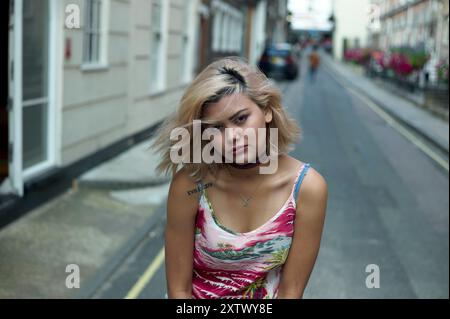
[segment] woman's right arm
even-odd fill
[[[167,205],[167,220],[165,232],[165,258],[168,299],[192,299],[193,252],[194,247],[195,225],[195,219],[198,207],[198,193],[195,192],[189,195],[188,191],[195,189],[197,186],[190,178],[183,168],[174,175],[170,186]]]

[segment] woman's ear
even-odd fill
[[[265,112],[265,121],[266,123],[270,123],[272,121],[273,115],[272,110],[269,108],[267,108]]]

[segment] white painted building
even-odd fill
[[[267,4],[267,11],[266,28],[267,40],[274,43],[281,43],[286,42],[287,38],[287,26],[288,4],[287,0],[278,0],[276,1],[269,1]]]
[[[0,194],[14,193],[20,196],[24,195],[24,184],[33,179],[68,165],[97,152],[118,141],[148,129],[160,121],[175,109],[184,89],[194,75],[195,60],[194,53],[199,13],[199,0],[14,0],[1,2],[2,10],[10,11],[9,58],[9,88],[8,137],[10,149],[3,153],[9,153],[9,165],[7,173],[0,178]],[[79,8],[80,27],[70,29],[65,24],[66,20],[75,21],[77,11],[72,8]]]
[[[211,10],[213,14],[213,19],[212,50],[215,52],[221,52],[226,54],[242,52],[243,46],[242,40],[244,29],[244,13],[237,8],[223,1],[215,0],[211,4]]]
[[[100,154],[108,153],[110,148],[120,149],[147,134],[168,115],[175,110],[185,89],[196,73],[215,59],[227,55],[241,55],[255,66],[263,51],[266,39],[267,0],[16,0],[1,1],[1,10],[9,21],[9,36],[5,54],[9,83],[2,98],[8,106],[8,111],[0,109],[0,120],[7,117],[7,121],[0,121],[0,132],[8,131],[0,137],[0,208],[4,194],[14,194],[22,197],[28,188],[38,181]],[[278,11],[285,11],[286,0],[279,0]],[[282,38],[282,31],[276,30],[277,37]]]
[[[267,0],[262,0],[257,3],[254,11],[252,11],[253,16],[252,16],[250,29],[251,35],[249,45],[249,55],[248,60],[251,65],[256,65],[263,52],[265,47],[266,37],[266,28],[267,6]]]
[[[367,45],[369,36],[369,16],[371,1],[369,0],[333,0],[333,9],[335,21],[335,28],[333,36],[333,56],[338,59],[343,59],[343,54],[346,48],[364,47]]]
[[[448,56],[449,0],[381,0],[381,21],[382,25],[381,34],[381,49],[388,51],[393,48],[404,47],[408,47],[426,52],[430,57],[423,70],[420,76],[420,82],[423,86],[426,82],[433,83],[437,82],[437,75],[436,66],[438,62],[444,60],[448,61]]]

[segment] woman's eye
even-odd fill
[[[241,123],[245,121],[248,117],[248,115],[243,115],[238,117],[236,122],[239,123]]]

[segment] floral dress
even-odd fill
[[[192,284],[192,295],[193,299],[216,298],[257,299],[276,299],[283,267],[288,255],[294,232],[294,225],[296,213],[296,200],[301,183],[310,166],[308,163],[304,163],[298,172],[289,197],[285,203],[273,217],[255,230],[244,233],[235,232],[220,224],[215,216],[205,188],[201,187],[202,191],[200,196],[195,228],[194,260]]]

